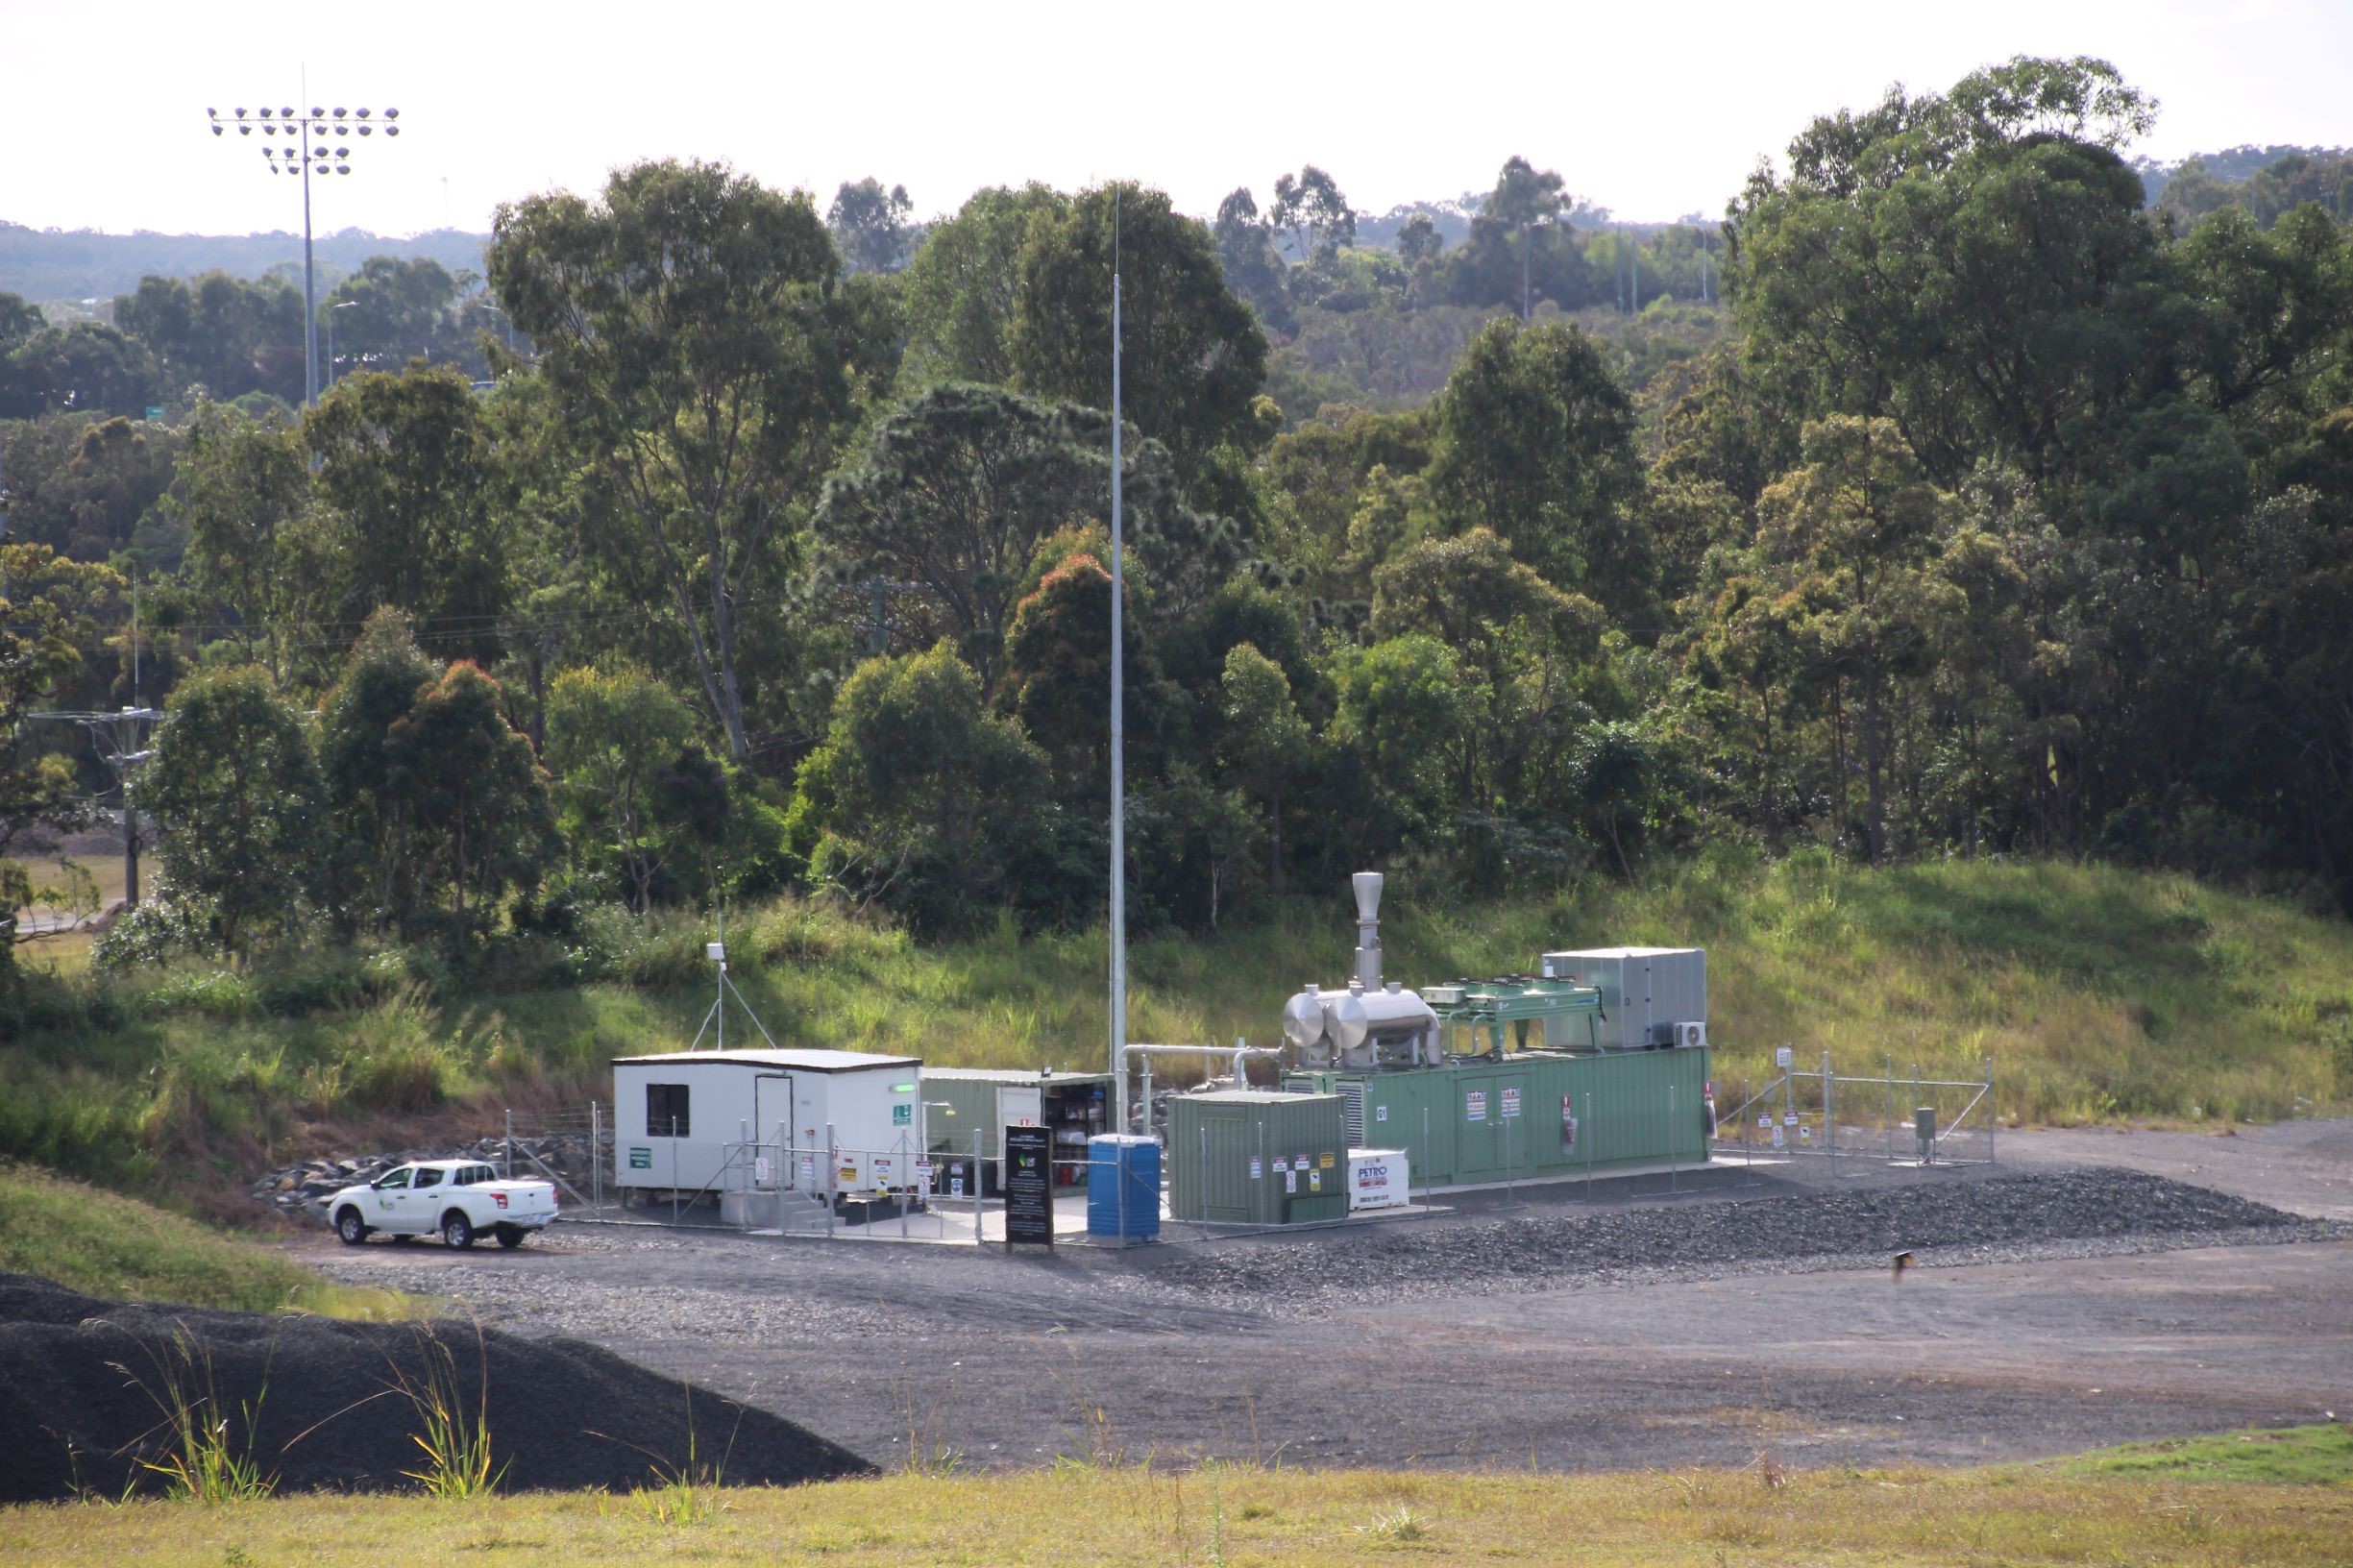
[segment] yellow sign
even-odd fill
[[[1319,1167],[1327,1169],[1334,1168],[1336,1162],[1336,1157],[1330,1152],[1321,1153],[1318,1160]]]

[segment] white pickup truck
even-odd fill
[[[394,1168],[370,1183],[346,1188],[329,1198],[323,1208],[341,1240],[348,1245],[362,1245],[372,1233],[381,1232],[401,1240],[412,1236],[438,1234],[451,1248],[469,1248],[478,1236],[491,1235],[505,1248],[518,1247],[528,1233],[544,1228],[557,1216],[557,1196],[551,1182],[502,1180],[493,1165],[476,1161],[450,1160],[410,1163]]]

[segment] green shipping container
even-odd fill
[[[1405,1149],[1415,1187],[1471,1186],[1678,1164],[1698,1164],[1708,1159],[1708,1051],[1703,1048],[1577,1055],[1528,1053],[1445,1066],[1361,1074],[1330,1072],[1292,1075],[1285,1084],[1295,1092],[1340,1095],[1350,1147]]]
[[[1339,1095],[1251,1090],[1181,1095],[1170,1102],[1167,1152],[1171,1217],[1182,1220],[1273,1225],[1344,1216],[1347,1212],[1346,1126]]]

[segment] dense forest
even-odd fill
[[[826,208],[710,163],[661,161],[502,208],[480,275],[429,257],[365,259],[326,292],[335,381],[303,410],[302,294],[280,276],[147,276],[100,320],[61,323],[0,294],[7,625],[0,631],[0,851],[86,818],[105,783],[77,736],[29,714],[146,701],[167,710],[135,792],[159,831],[162,886],[100,943],[101,964],[197,951],[253,957],[319,939],[434,944],[456,956],[564,940],[590,914],[800,889],[935,933],[1099,921],[1106,890],[1113,233],[1123,285],[1128,886],[1137,926],[1208,931],[1288,881],[1385,864],[1464,889],[1535,888],[1725,840],[1856,860],[2048,854],[2163,866],[2353,900],[2353,162],[2296,152],[2232,173],[2190,163],[2152,189],[2126,155],[2153,110],[2100,61],[2022,60],[1813,121],[1708,224],[1617,226],[1516,157],[1479,198],[1369,218],[1313,165],[1229,195],[1206,223],[1145,185],[995,187],[921,225],[903,188],[846,184]],[[42,891],[4,861],[11,910]]]

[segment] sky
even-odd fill
[[[266,175],[257,137],[207,135],[206,109],[306,104],[401,110],[402,137],[352,142],[355,173],[314,193],[320,233],[356,226],[388,235],[487,227],[497,204],[558,186],[593,192],[612,166],[660,155],[722,159],[775,186],[811,188],[823,206],[839,183],[870,175],[908,187],[919,216],[950,211],[977,187],[1035,179],[1067,189],[1117,177],[1164,187],[1182,209],[1206,214],[1237,184],[1266,194],[1278,174],[1310,161],[1331,170],[1360,210],[1487,187],[1509,155],[1561,171],[1571,192],[1637,221],[1719,213],[1759,158],[1777,155],[1812,115],[1874,103],[1891,83],[1929,91],[2012,54],[2098,55],[2162,102],[2155,131],[2132,151],[2166,159],[2242,143],[2353,144],[2353,0],[1971,0],[1959,5],[1745,3],[1305,5],[1273,3],[811,5],[437,3],[227,8],[124,0],[96,11],[48,0],[0,0],[9,68],[0,88],[0,219],[40,228],[219,233],[301,227],[299,183]]]

